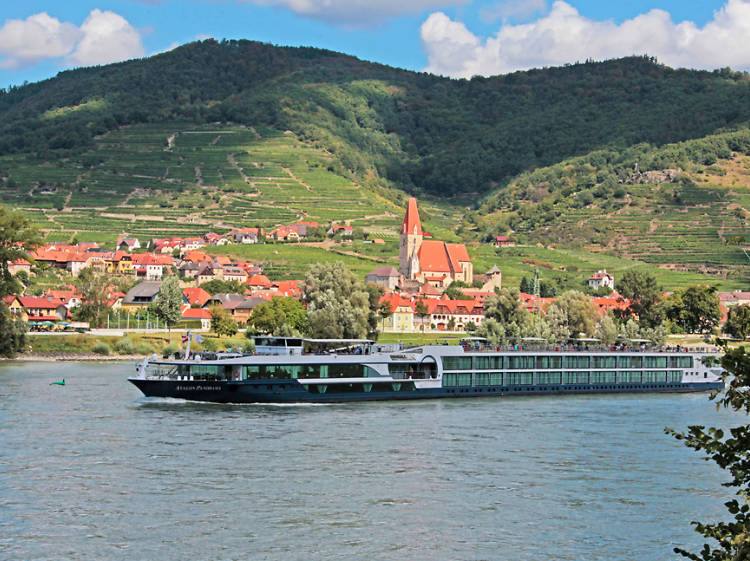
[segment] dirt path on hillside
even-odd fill
[[[372,215],[368,215],[360,217],[347,219],[344,221],[345,225],[350,226],[352,221],[361,220],[371,220],[381,218],[395,218],[397,215],[387,212],[382,214]]]
[[[227,155],[227,160],[230,165],[239,173],[244,181],[256,191],[254,194],[250,193],[245,195],[256,196],[259,194],[259,190],[253,181],[245,174],[243,169],[237,162],[235,156],[240,153],[231,153]]]
[[[282,167],[282,170],[288,174],[292,179],[296,181],[307,189],[308,192],[312,192],[312,189],[310,185],[304,182],[295,176],[295,174],[290,170],[292,169]]]

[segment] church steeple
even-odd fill
[[[423,238],[423,233],[415,197],[410,197],[407,204],[406,212],[404,217],[400,234],[400,253],[399,272],[408,279],[413,279],[420,271],[418,254]]]
[[[401,234],[417,235],[422,236],[423,234],[422,228],[417,206],[416,198],[410,197],[408,200],[407,207],[401,230]]]

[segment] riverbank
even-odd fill
[[[37,353],[23,353],[12,359],[0,359],[0,361],[7,362],[56,362],[60,361],[75,362],[111,362],[134,361],[142,361],[146,355],[138,355],[134,354],[128,355],[104,355],[92,353],[59,352]]]

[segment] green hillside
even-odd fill
[[[723,127],[738,126],[750,120],[750,79],[742,73],[674,70],[641,57],[515,73],[503,76],[458,80],[395,69],[320,49],[279,47],[247,41],[206,41],[187,45],[150,58],[105,66],[67,71],[50,80],[13,89],[0,95],[0,153],[35,153],[47,159],[80,158],[82,150],[93,147],[94,137],[124,125],[181,121],[196,124],[224,122],[295,132],[301,139],[318,143],[333,154],[340,173],[374,173],[398,186],[446,196],[485,193],[521,172],[605,147],[623,148],[641,142],[660,144],[705,136]]]
[[[541,260],[560,283],[571,282],[569,265],[580,275],[600,264],[619,270],[648,263],[659,265],[675,287],[697,278],[743,287],[748,269],[742,239],[750,239],[747,222],[750,199],[750,76],[726,70],[711,72],[670,69],[645,56],[458,80],[391,68],[321,49],[277,47],[256,42],[207,40],[149,58],[105,66],[66,71],[46,81],[0,92],[0,199],[30,213],[48,240],[113,241],[118,236],[198,235],[210,230],[221,233],[238,226],[273,226],[304,220],[347,222],[386,241],[386,246],[333,247],[354,269],[392,262],[406,192],[418,194],[425,224],[440,240],[486,241],[496,234],[509,233],[524,245],[513,258],[482,245],[473,250],[479,271],[497,258],[507,259],[511,278],[524,274],[540,246],[551,253]],[[242,249],[268,262],[274,276],[294,270],[331,247],[277,248]],[[666,181],[653,181],[649,173],[676,170]]]
[[[489,198],[475,215],[469,217],[487,240],[495,233],[511,231],[520,240],[529,243],[579,248],[632,258],[678,270],[696,271],[748,281],[750,231],[750,131],[742,130],[659,147],[642,144],[623,150],[598,151],[517,176],[506,187]]]

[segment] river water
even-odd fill
[[[125,378],[134,372],[133,364],[30,363],[0,365],[0,559],[151,560],[207,559],[332,560],[663,560],[680,558],[671,551],[675,545],[694,547],[702,542],[689,521],[724,518],[725,473],[663,432],[665,426],[683,429],[690,424],[733,425],[748,421],[742,415],[716,410],[705,394],[665,395],[551,396],[292,406],[207,404],[145,399]],[[65,377],[65,387],[49,384]]]

